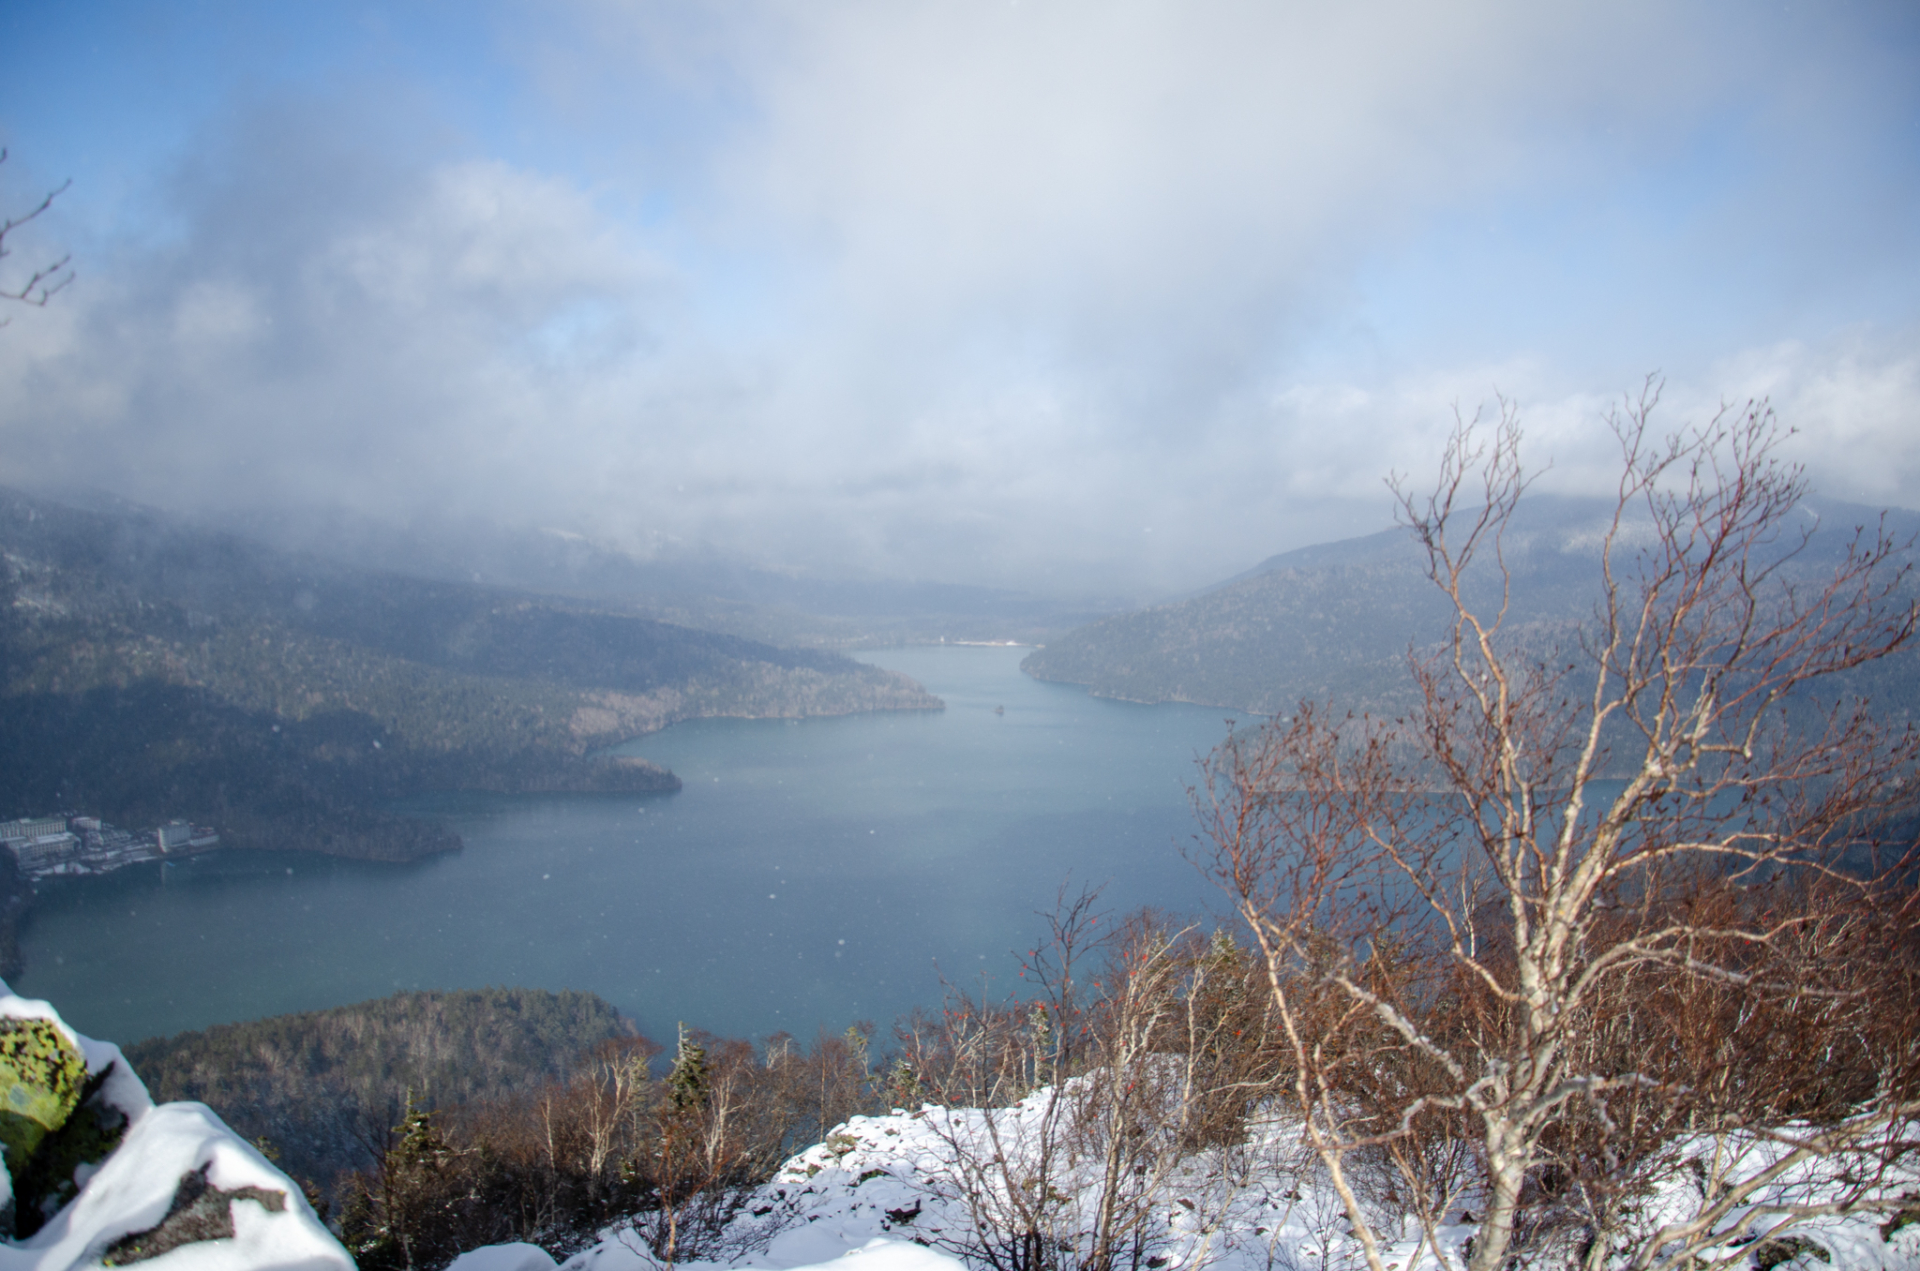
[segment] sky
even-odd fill
[[[310,506],[409,525],[481,519],[583,534],[642,554],[716,548],[784,568],[1142,597],[1199,587],[1281,550],[1391,525],[1388,474],[1430,478],[1453,420],[1503,396],[1519,407],[1542,488],[1603,493],[1617,474],[1608,412],[1659,376],[1658,428],[1679,429],[1761,398],[1795,431],[1783,446],[1826,496],[1920,506],[1920,10],[1908,3],[1165,0],[424,0],[411,4],[12,0],[0,13],[11,69],[0,91],[0,213],[17,216],[71,178],[47,214],[6,235],[0,287],[71,252],[75,281],[43,309],[12,305],[0,337],[0,483],[92,487],[183,512],[262,514]]]

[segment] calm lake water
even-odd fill
[[[937,1005],[943,977],[977,987],[983,973],[1003,988],[1015,970],[1011,950],[1029,945],[1062,883],[1108,883],[1105,900],[1118,911],[1149,903],[1188,913],[1217,903],[1218,893],[1181,855],[1194,830],[1186,795],[1196,760],[1225,735],[1221,709],[1115,703],[1019,674],[1020,649],[925,647],[874,652],[866,659],[916,677],[947,702],[947,710],[798,721],[693,721],[621,747],[672,767],[686,787],[666,796],[453,796],[410,803],[409,811],[442,817],[466,839],[463,851],[408,865],[380,865],[301,854],[220,852],[185,864],[137,866],[103,878],[44,885],[23,944],[28,967],[14,988],[52,1001],[81,1032],[126,1041],[234,1020],[360,1001],[402,989],[507,985],[596,991],[658,1038],[670,1038],[677,1020],[729,1035],[810,1034],[865,1018],[885,1025],[915,1005]]]

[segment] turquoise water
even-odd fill
[[[838,1029],[861,1017],[886,1024],[915,1005],[937,1005],[943,977],[976,986],[983,973],[1002,986],[1062,883],[1108,883],[1106,900],[1118,910],[1149,903],[1188,912],[1216,902],[1218,892],[1181,856],[1194,831],[1186,795],[1196,760],[1225,734],[1220,709],[1114,703],[1019,674],[1020,649],[939,647],[876,651],[867,659],[916,677],[947,702],[947,710],[799,721],[694,721],[620,747],[672,767],[685,789],[664,796],[451,796],[414,802],[408,810],[445,818],[467,841],[463,851],[410,865],[380,865],[301,854],[229,853],[44,887],[23,942],[27,966],[15,989],[49,999],[84,1033],[124,1040],[386,995],[398,989],[507,985],[593,990],[660,1039],[680,1020],[733,1036]]]

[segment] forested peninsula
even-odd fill
[[[942,703],[909,678],[821,650],[793,650],[617,613],[557,597],[363,570],[264,546],[131,504],[87,509],[0,488],[0,816],[75,809],[130,825],[182,818],[217,828],[225,845],[403,861],[460,845],[451,830],[384,810],[393,799],[430,791],[643,792],[678,789],[674,774],[645,760],[603,755],[606,746],[694,717],[792,718],[891,709],[939,709]]]

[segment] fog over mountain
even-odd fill
[[[1282,549],[1385,527],[1385,472],[1430,472],[1451,413],[1503,392],[1522,402],[1552,490],[1603,494],[1612,452],[1600,415],[1651,370],[1668,376],[1662,419],[1674,426],[1755,395],[1773,396],[1822,492],[1865,503],[1908,503],[1920,473],[1920,219],[1912,216],[1920,171],[1920,15],[1903,5],[1361,4],[1027,0],[1017,3],[487,3],[453,6],[122,3],[8,6],[0,30],[16,56],[0,109],[0,212],[17,215],[72,175],[50,213],[8,237],[0,288],[71,251],[78,280],[43,311],[17,307],[0,338],[0,482],[94,486],[179,511],[271,517],[295,507],[389,521],[474,518],[585,535],[647,555],[677,543],[742,555],[766,568],[1142,599],[1198,586]]]

